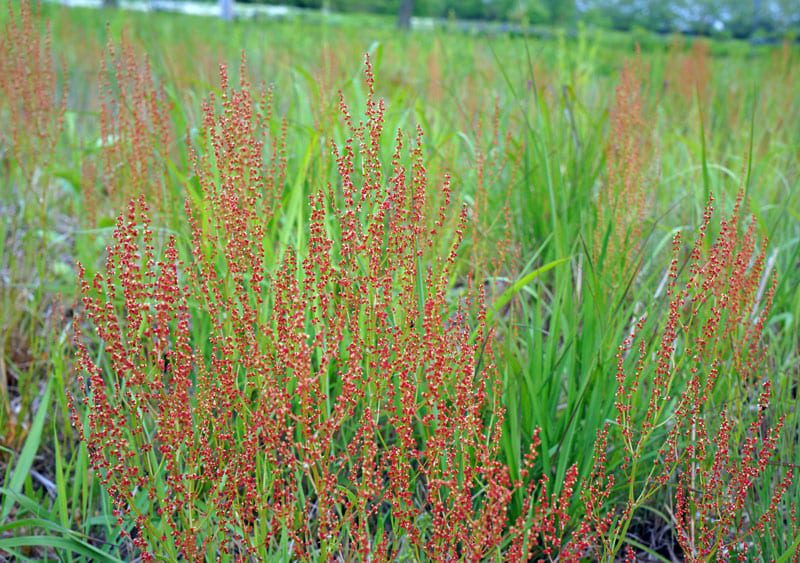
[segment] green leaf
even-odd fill
[[[62,455],[60,449],[59,441],[54,422],[53,429],[53,442],[55,450],[56,479],[57,495],[56,499],[60,522],[63,527],[69,528],[69,517],[67,484],[64,476],[63,461]]]
[[[122,560],[113,557],[90,545],[75,538],[64,537],[40,536],[33,535],[29,536],[12,537],[0,539],[0,550],[10,549],[17,547],[49,547],[72,552],[88,557],[91,561],[100,562],[118,562]]]
[[[800,548],[800,534],[795,539],[794,543],[779,557],[775,561],[778,563],[786,563],[792,559]]]
[[[520,278],[508,288],[494,301],[487,314],[487,322],[491,322],[499,311],[513,299],[521,290],[540,276],[559,265],[570,260],[571,257],[564,257],[550,262],[531,272]]]
[[[17,494],[21,491],[25,481],[28,477],[41,441],[44,424],[50,402],[52,380],[49,380],[43,394],[30,431],[18,459],[9,483],[9,490]],[[0,513],[0,523],[8,518],[14,503],[12,495],[6,495]]]
[[[708,202],[710,195],[710,178],[707,157],[706,137],[705,132],[704,115],[702,109],[702,105],[699,96],[699,92],[696,92],[696,98],[698,109],[700,130],[701,152],[702,171],[703,175],[704,197],[704,203]]]

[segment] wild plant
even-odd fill
[[[107,201],[120,208],[135,194],[143,194],[151,206],[157,209],[169,209],[171,191],[164,187],[169,151],[174,142],[170,109],[163,86],[155,80],[148,57],[139,54],[129,39],[123,36],[119,48],[109,39],[100,77],[100,149],[97,178],[87,178],[97,183],[87,189],[91,210],[95,201]],[[99,190],[100,194],[94,194],[93,190]]]
[[[613,278],[626,282],[636,272],[643,241],[643,224],[647,217],[650,204],[654,197],[649,169],[651,144],[648,134],[646,109],[644,105],[641,76],[645,74],[640,52],[633,62],[626,63],[621,73],[610,115],[611,126],[606,154],[606,183],[599,191],[596,204],[597,220],[594,235],[593,257],[598,269],[613,272]]]
[[[15,3],[9,2],[7,18],[0,43],[0,114],[4,119],[5,125],[0,135],[0,157],[6,167],[13,161],[28,189],[35,190],[39,198],[47,197],[42,175],[53,155],[63,123],[66,97],[58,82],[52,51],[49,23],[42,18],[38,3],[20,2],[18,12],[14,8]]]
[[[48,211],[58,192],[53,183],[53,170],[66,104],[66,96],[58,79],[51,44],[49,25],[42,16],[37,2],[8,3],[7,17],[0,33],[0,189],[0,430],[0,443],[16,451],[30,428],[31,407],[41,391],[39,384],[46,369],[48,348],[46,339],[41,337],[54,323],[54,300],[47,289],[55,279],[53,254],[65,252],[64,245],[56,242],[62,237],[50,227],[54,215]],[[4,448],[0,458],[5,459],[9,451]]]
[[[708,42],[702,39],[694,40],[690,52],[685,52],[680,37],[676,36],[670,47],[669,58],[667,62],[667,83],[671,90],[677,93],[685,107],[690,107],[696,98],[701,107],[706,107],[710,93],[711,77],[711,65],[710,50]]]
[[[605,511],[601,508],[591,511],[596,527],[605,530],[602,545],[603,560],[612,560],[622,549],[636,512],[668,488],[676,505],[671,517],[678,543],[689,561],[746,557],[754,546],[750,539],[764,533],[792,479],[792,471],[776,471],[777,441],[784,419],[768,412],[772,385],[766,360],[765,326],[772,304],[776,278],[765,271],[765,243],[756,237],[756,222],[742,218],[742,197],[740,193],[731,216],[721,220],[718,234],[709,243],[713,199],[709,201],[686,264],[681,265],[681,233],[673,240],[673,258],[661,288],[670,306],[664,320],[636,319],[629,335],[619,347],[617,362],[616,419],[603,437],[620,449],[622,471],[615,476],[616,483],[626,489],[624,504],[618,510]],[[753,513],[752,494],[762,482],[775,492],[763,514]],[[594,455],[605,458],[606,452],[599,451]]]
[[[470,327],[460,306],[453,315],[446,294],[468,218],[463,210],[454,231],[443,229],[450,215],[451,192],[447,177],[438,187],[429,180],[423,163],[422,130],[418,130],[406,154],[407,138],[398,130],[390,167],[380,161],[385,103],[376,98],[369,58],[365,72],[369,91],[364,118],[358,123],[342,100],[339,108],[351,138],[333,148],[340,176],[339,183],[313,193],[306,256],[287,248],[281,260],[267,261],[265,223],[281,220],[274,203],[282,176],[267,176],[262,143],[254,133],[259,109],[246,82],[239,90],[230,87],[223,68],[221,109],[211,101],[205,105],[204,135],[210,151],[195,158],[202,199],[185,205],[193,241],[183,261],[180,241],[170,236],[159,258],[145,199],[134,200],[119,218],[104,272],[81,282],[85,315],[104,348],[98,362],[86,338],[78,332],[79,374],[85,394],[75,403],[73,418],[89,448],[91,462],[113,502],[120,523],[145,558],[267,557],[387,559],[397,557],[476,560],[543,549],[557,550],[567,524],[566,509],[576,484],[576,468],[551,499],[545,479],[526,485],[535,455],[531,452],[523,479],[513,479],[498,452],[504,412],[484,311]],[[513,495],[528,486],[524,512],[513,527],[506,520]],[[281,151],[270,156],[281,171]],[[443,241],[450,251],[437,254]]]

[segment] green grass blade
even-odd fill
[[[776,559],[776,563],[786,563],[793,559],[795,555],[800,549],[800,533],[795,539],[794,543],[779,557]]]
[[[487,314],[487,322],[491,323],[497,313],[503,309],[521,290],[541,275],[570,260],[570,257],[564,257],[550,262],[531,272],[520,278],[502,293],[494,302]]]
[[[27,439],[18,458],[7,489],[18,494],[22,489],[24,482],[28,477],[41,441],[45,419],[50,405],[50,399],[52,383],[49,379],[42,397]],[[8,518],[14,503],[12,495],[6,495],[0,513],[0,523]]]
[[[10,549],[18,547],[47,547],[79,554],[84,556],[95,562],[103,562],[116,563],[121,561],[86,543],[75,538],[30,535],[28,536],[12,537],[0,539],[0,551],[6,549]]]
[[[56,501],[61,525],[69,529],[68,493],[67,489],[68,485],[64,475],[64,465],[60,447],[59,440],[54,423],[53,430],[53,441],[55,452],[55,477],[57,492],[57,496]]]
[[[704,202],[707,202],[711,193],[709,169],[707,159],[707,151],[705,127],[703,110],[699,94],[699,92],[696,92],[696,102],[698,106],[699,123],[700,129],[701,153],[702,171],[703,175],[704,197]]]

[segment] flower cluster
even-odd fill
[[[716,238],[708,244],[713,199],[709,201],[686,267],[686,282],[678,283],[684,270],[680,267],[681,233],[673,240],[674,257],[667,274],[668,315],[663,323],[650,323],[644,317],[637,320],[632,335],[619,347],[617,374],[616,427],[624,447],[624,468],[629,490],[628,505],[612,526],[608,551],[618,552],[635,509],[667,484],[676,483],[674,523],[678,540],[687,558],[698,560],[749,549],[745,537],[764,532],[764,523],[770,521],[791,480],[791,472],[777,476],[768,466],[775,456],[782,419],[769,429],[768,410],[771,384],[764,374],[765,361],[764,324],[772,304],[775,279],[765,267],[763,245],[757,241],[754,220],[743,230],[740,193],[731,216],[723,220]],[[746,499],[759,482],[771,482],[776,495],[762,516],[743,518]],[[739,397],[736,420],[745,418],[744,405],[757,404],[758,416],[747,430],[733,422],[729,412],[735,405],[719,406],[719,389]],[[644,462],[645,453],[657,446],[658,454],[653,462]],[[648,340],[646,335],[650,329],[659,330],[661,336]],[[717,428],[711,426],[716,418],[721,419]]]
[[[170,108],[163,85],[157,84],[153,76],[148,58],[139,55],[130,40],[123,36],[119,49],[109,40],[100,78],[100,173],[98,180],[105,195],[118,204],[131,198],[133,194],[143,194],[151,206],[161,209],[166,207],[169,190],[164,189],[168,152],[173,143],[172,125],[169,113]]]
[[[62,128],[64,112],[66,108],[66,95],[60,89],[51,50],[49,23],[43,22],[37,5],[30,2],[20,2],[18,14],[14,8],[15,3],[9,1],[7,18],[0,39],[0,112],[5,116],[5,124],[0,136],[0,159],[7,150],[6,158],[13,158],[21,171],[24,179],[36,190],[38,182],[33,181],[46,165],[54,152]],[[39,26],[48,26],[44,33],[39,31]]]
[[[357,121],[342,99],[339,110],[351,137],[333,149],[341,182],[313,193],[306,256],[286,249],[281,260],[270,264],[265,225],[281,218],[274,215],[284,179],[285,156],[279,136],[268,152],[256,132],[271,103],[256,104],[245,80],[239,90],[230,87],[223,68],[220,105],[212,99],[205,105],[204,142],[193,160],[203,196],[186,205],[193,243],[184,262],[176,239],[169,238],[161,260],[155,259],[154,238],[143,197],[130,204],[128,213],[119,218],[105,273],[82,283],[85,314],[105,346],[107,364],[95,362],[83,337],[78,344],[87,420],[73,416],[88,445],[92,463],[117,507],[119,519],[136,527],[133,541],[147,559],[155,554],[193,559],[216,555],[386,559],[399,556],[479,560],[511,541],[520,557],[537,545],[554,553],[568,524],[567,509],[577,481],[577,469],[571,469],[558,495],[548,496],[546,480],[529,479],[533,455],[522,479],[514,480],[498,452],[504,411],[484,313],[471,326],[462,308],[451,314],[446,292],[468,218],[462,210],[452,239],[442,227],[449,219],[450,188],[447,177],[437,191],[427,177],[419,128],[407,155],[404,135],[398,130],[390,168],[381,162],[384,102],[375,97],[372,70],[367,58],[368,101],[363,121]],[[531,480],[524,514],[513,528],[506,519],[515,492],[522,489]]]
[[[635,62],[625,64],[616,90],[615,101],[610,113],[611,129],[606,155],[607,180],[597,197],[597,220],[594,235],[594,258],[615,275],[625,279],[635,272],[637,252],[641,249],[642,224],[647,215],[649,203],[647,171],[649,144],[641,90],[643,86],[639,77],[644,75],[641,59],[637,58]]]
[[[711,83],[711,62],[708,42],[700,39],[693,42],[691,50],[687,53],[683,53],[683,44],[677,36],[670,48],[669,58],[667,63],[666,76],[667,84],[676,92],[686,105],[690,106],[695,99],[700,103],[701,107],[706,105],[710,94],[709,87]]]

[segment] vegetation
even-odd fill
[[[55,8],[9,2],[0,15],[0,320],[0,553],[11,559],[117,560],[395,560],[796,560],[800,554],[797,391],[800,378],[800,209],[798,51],[789,41],[777,46],[587,31],[545,40],[498,34],[477,39],[451,30],[400,33],[381,19],[231,23],[185,16]]]
[[[800,14],[792,0],[773,0],[768,2],[756,0],[673,0],[666,2],[659,0],[569,0],[413,0],[413,12],[417,17],[452,18],[475,20],[491,20],[573,27],[579,22],[603,28],[621,30],[644,29],[659,33],[679,32],[709,36],[763,39],[792,35],[796,36],[800,28]],[[236,0],[242,3],[257,3],[285,5],[342,12],[366,12],[397,15],[403,5],[408,5],[408,0]]]

